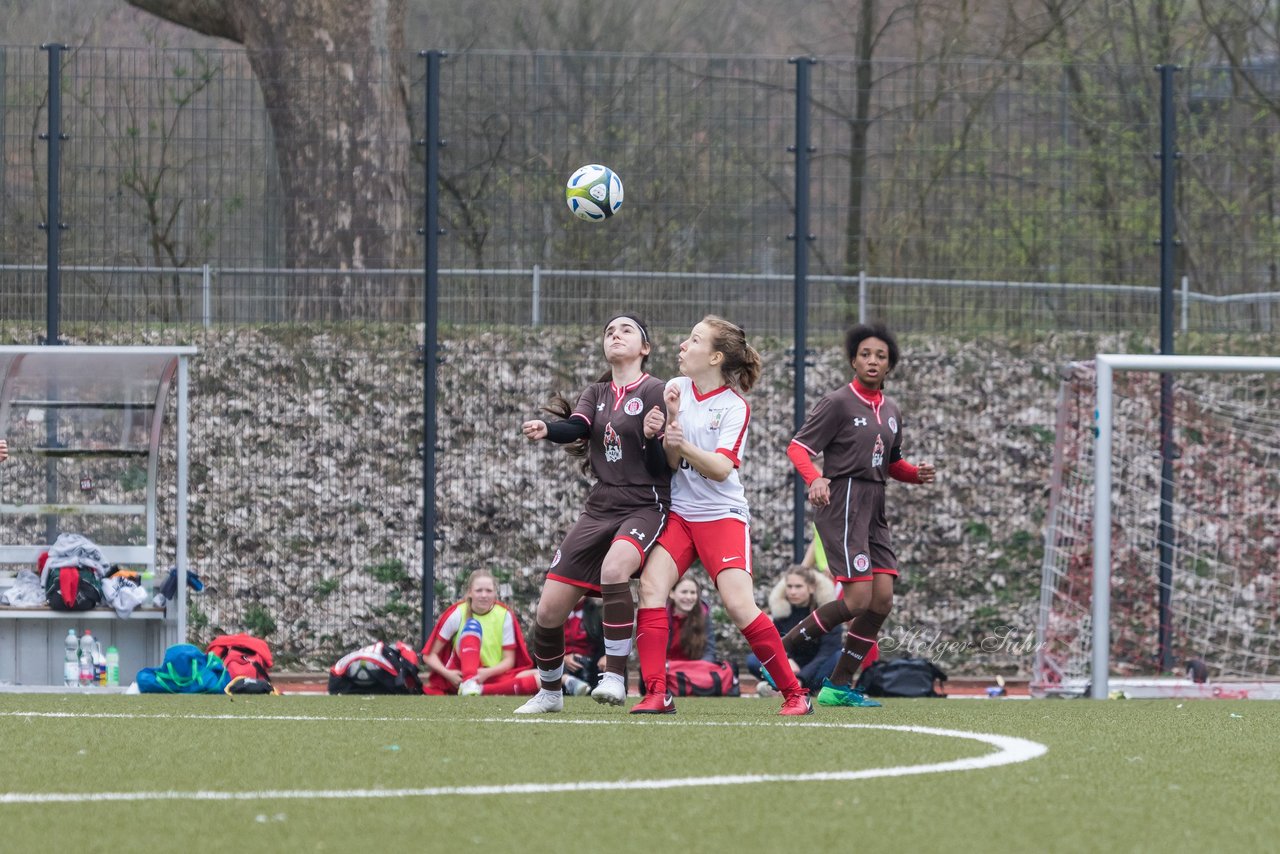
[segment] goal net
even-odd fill
[[[1185,696],[1280,697],[1280,441],[1280,358],[1121,356],[1100,355],[1092,362],[1067,365],[1060,385],[1032,691],[1041,696],[1055,694],[1105,696],[1114,689],[1128,696]],[[1169,527],[1162,526],[1161,370],[1172,376],[1172,467]],[[1169,642],[1168,654],[1161,654],[1162,629]],[[1161,588],[1169,593],[1162,620]],[[1168,543],[1161,549],[1162,527]]]

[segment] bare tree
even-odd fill
[[[403,62],[405,0],[266,0],[252,3],[211,2],[207,0],[125,0],[131,5],[184,27],[243,45],[262,90],[273,134],[282,190],[287,265],[298,268],[334,268],[345,271],[402,265],[414,245],[406,176],[413,146]],[[299,313],[310,316],[343,316],[365,302],[359,278],[341,275],[312,280],[298,296]]]

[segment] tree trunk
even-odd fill
[[[873,82],[873,56],[875,41],[874,27],[876,13],[875,0],[861,0],[857,46],[855,77],[855,110],[850,122],[850,133],[849,214],[846,229],[846,275],[856,275],[864,268],[866,260],[863,256],[864,229],[866,218],[864,207],[865,190],[868,177],[868,143]]]
[[[252,2],[212,2],[208,0],[125,0],[132,5],[182,26],[243,44],[262,91],[272,130],[281,182],[287,266],[300,269],[355,271],[407,266],[413,247],[407,176],[413,144],[403,63],[405,0],[256,0]],[[343,274],[292,277],[287,285],[294,313],[303,319],[382,315],[379,307],[411,283]]]

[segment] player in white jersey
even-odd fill
[[[774,623],[756,606],[752,581],[749,507],[737,472],[743,458],[751,411],[743,396],[758,380],[762,368],[759,354],[747,344],[743,329],[728,321],[710,314],[697,324],[680,347],[680,376],[666,386],[667,421],[663,443],[673,471],[670,521],[645,565],[641,577],[636,648],[647,696],[630,711],[636,714],[672,714],[676,709],[666,686],[666,657],[669,629],[666,606],[668,594],[695,559],[700,560],[720,594],[727,612],[786,698],[780,715],[800,715],[813,713],[808,695],[795,678]]]
[[[685,441],[704,451],[722,455],[732,464],[723,480],[715,480],[694,468],[687,459],[679,458],[672,479],[673,507],[676,493],[680,495],[679,514],[688,522],[707,522],[734,517],[749,526],[749,508],[737,469],[744,454],[750,411],[747,401],[734,389],[725,385],[702,394],[688,376],[681,376],[668,381],[665,394],[668,400],[673,394],[679,405],[678,420]]]

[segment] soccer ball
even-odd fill
[[[622,181],[614,171],[603,165],[591,164],[577,169],[568,180],[566,188],[566,202],[570,210],[579,218],[588,221],[600,221],[613,216],[622,205],[624,193]]]
[[[378,665],[366,659],[357,659],[348,666],[346,673],[347,677],[357,684],[368,686],[373,684],[376,680],[375,673],[380,670]]]

